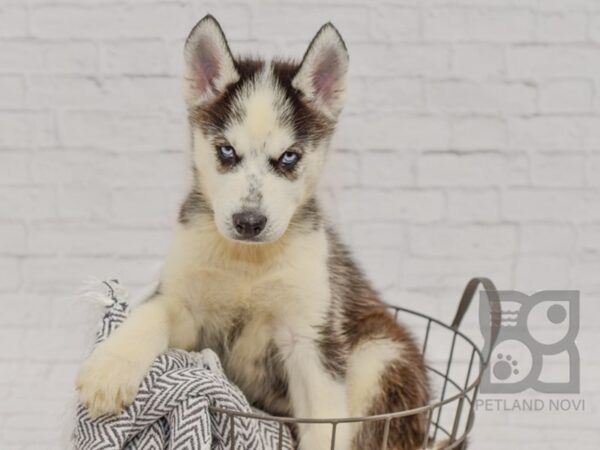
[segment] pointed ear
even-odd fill
[[[344,103],[346,87],[346,74],[348,69],[349,57],[345,44],[338,31],[331,23],[327,23],[321,28],[313,39],[306,52],[299,69],[292,82],[292,86],[301,91],[316,107],[329,116],[335,118],[340,113]]]
[[[194,26],[186,41],[184,50],[185,64],[185,98],[188,108],[202,103],[224,91],[228,84],[234,83],[240,78],[224,34],[219,24],[212,15],[207,15]]]

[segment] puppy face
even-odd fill
[[[241,59],[234,59],[219,25],[212,16],[207,16],[194,27],[186,43],[186,100],[192,132],[194,166],[197,188],[203,194],[213,214],[217,228],[225,238],[254,243],[272,242],[281,237],[312,194],[323,165],[327,147],[343,104],[348,57],[343,41],[332,25],[325,25],[316,35],[300,64]]]

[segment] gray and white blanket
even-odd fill
[[[198,353],[171,349],[157,358],[143,382],[134,403],[118,415],[92,419],[82,405],[78,405],[73,440],[74,447],[79,450],[143,450],[182,449],[293,450],[291,433],[287,426],[280,427],[275,421],[238,417],[232,418],[226,414],[214,411],[211,407],[253,413],[258,412],[252,408],[240,390],[226,378],[217,355],[208,349]],[[105,312],[95,343],[105,340],[128,316],[129,306],[121,294],[122,290],[116,280],[102,282],[102,292],[94,293],[105,305]]]

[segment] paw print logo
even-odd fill
[[[492,349],[490,339],[490,308],[486,294],[482,291],[480,295],[480,327],[485,340],[483,355],[492,355],[490,363],[484,375],[481,386],[481,393],[519,393],[529,388],[542,393],[579,393],[580,379],[580,358],[575,342],[579,329],[579,291],[542,291],[530,296],[516,291],[497,291],[501,305],[499,335]],[[556,367],[563,367],[565,373],[560,373],[560,381],[556,381]],[[554,368],[547,369],[553,376],[544,373],[544,364],[554,364]]]
[[[510,354],[506,355],[506,356],[501,353],[498,353],[496,362],[494,364],[492,369],[495,377],[500,380],[506,380],[513,376],[519,374],[518,361],[513,359]]]

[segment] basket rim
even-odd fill
[[[485,360],[481,349],[467,336],[457,327],[445,323],[440,320],[423,313],[399,306],[384,303],[385,307],[396,311],[408,313],[422,318],[437,324],[453,332],[453,339],[458,335],[463,338],[473,348],[473,357],[476,353],[479,358],[479,372],[473,382],[466,386],[458,393],[448,398],[415,408],[406,410],[374,415],[324,418],[307,418],[284,416],[272,416],[265,413],[246,412],[213,406],[209,406],[210,411],[227,414],[230,418],[237,417],[249,418],[261,420],[277,422],[281,424],[286,423],[321,424],[331,424],[335,425],[343,423],[369,422],[383,420],[389,420],[418,414],[429,411],[432,415],[434,410],[460,399],[467,399],[468,394],[477,389],[481,381],[483,373],[486,367]],[[429,365],[426,369],[430,370]]]

